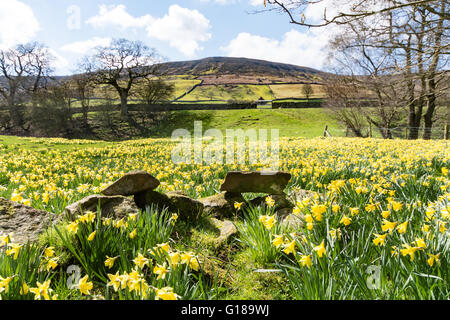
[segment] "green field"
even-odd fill
[[[121,217],[108,217],[86,211],[75,217],[65,219],[43,233],[35,244],[23,245],[17,237],[24,229],[7,228],[0,230],[0,300],[140,300],[144,299],[229,300],[448,300],[450,296],[450,239],[449,235],[450,183],[450,150],[448,142],[319,137],[311,139],[297,138],[280,138],[279,169],[290,173],[292,177],[285,191],[292,201],[294,224],[286,224],[269,197],[258,207],[246,203],[256,195],[245,192],[243,202],[234,203],[235,211],[225,218],[235,226],[237,233],[225,241],[219,239],[219,231],[205,212],[198,220],[173,210],[150,209]],[[99,192],[126,172],[138,169],[148,171],[160,181],[157,192],[180,191],[195,200],[217,194],[228,171],[260,171],[261,163],[175,163],[170,156],[177,143],[168,139],[143,139],[118,142],[106,142],[40,138],[0,137],[0,197],[60,215],[67,205]],[[8,201],[0,199],[1,223],[15,215]],[[73,287],[66,286],[73,279],[67,271],[74,266],[79,266],[80,276]],[[377,279],[370,271],[374,266],[379,272]],[[226,117],[223,124],[233,125]],[[262,117],[267,125],[271,123],[266,117]]]
[[[206,85],[197,87],[194,91],[184,97],[180,101],[214,100],[238,100],[255,101],[261,98],[261,97],[266,100],[270,100],[274,99],[273,94],[268,85]]]
[[[270,85],[270,89],[271,89],[276,99],[295,98],[304,98],[302,91],[303,84],[277,84],[275,85]],[[313,93],[310,98],[323,98],[324,96],[323,85],[312,85]]]
[[[168,83],[173,83],[175,87],[175,91],[171,99],[175,99],[179,97],[191,89],[196,85],[202,82],[200,81],[202,80],[188,79],[179,79],[175,80],[169,80]]]
[[[329,125],[329,132],[334,136],[343,136],[345,132],[326,110],[318,108],[313,108],[309,109],[276,109],[268,110],[264,109],[252,110],[234,110],[194,111],[176,111],[170,113],[170,118],[162,125],[154,129],[154,134],[161,137],[170,136],[172,131],[179,128],[184,128],[191,131],[194,125],[194,121],[202,121],[204,130],[214,128],[224,131],[227,129],[279,129],[280,136],[285,137],[305,137],[309,138],[321,136],[326,125]]]

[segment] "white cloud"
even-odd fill
[[[97,28],[102,28],[110,26],[117,26],[123,29],[132,28],[141,28],[146,26],[154,20],[149,14],[139,17],[134,17],[127,12],[125,5],[119,4],[121,5],[114,6],[100,5],[99,10],[99,14],[90,18],[85,22]]]
[[[52,62],[51,61],[51,65],[55,70],[57,74],[60,74],[62,69],[63,70],[64,70],[69,67],[69,63],[67,59],[62,55],[55,50],[51,48],[50,47],[49,52],[53,57],[54,58]]]
[[[147,34],[151,37],[164,41],[167,41],[173,47],[177,49],[187,56],[193,56],[199,51],[203,49],[198,43],[210,40],[211,34],[207,32],[211,27],[209,20],[198,11],[184,8],[177,5],[173,5],[169,8],[169,12],[163,18],[157,19],[147,27]]]
[[[24,43],[32,40],[40,28],[39,23],[34,15],[33,10],[27,5],[22,2],[15,0],[7,0],[9,1],[2,0],[0,3],[0,47],[7,48],[20,43]]]
[[[327,44],[329,35],[318,32],[311,31],[303,33],[293,29],[283,35],[282,41],[247,33],[241,33],[226,46],[220,49],[225,52],[227,56],[234,57],[245,57],[272,61],[316,68],[323,68],[327,58],[326,44]]]
[[[111,43],[112,39],[108,38],[95,37],[84,41],[80,41],[71,43],[65,45],[60,48],[61,50],[78,54],[86,54],[93,49],[98,46],[107,46]]]
[[[256,6],[264,5],[264,0],[198,0],[205,3],[207,3],[212,2],[224,5],[237,3],[242,1],[247,2],[251,5]]]
[[[185,8],[175,5],[170,6],[168,13],[161,18],[155,18],[148,14],[140,17],[135,17],[129,14],[124,5],[111,6],[101,5],[99,8],[99,13],[95,16],[90,18],[85,22],[96,28],[113,27],[118,27],[124,30],[131,28],[145,28],[149,37],[164,41],[184,54],[189,57],[195,56],[195,54],[203,49],[199,44],[210,39],[212,35],[208,31],[211,27],[209,20],[202,14],[198,11]]]

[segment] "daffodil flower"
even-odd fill
[[[117,256],[113,258],[112,258],[108,256],[106,256],[107,258],[104,263],[105,267],[108,267],[110,269],[114,266],[115,260],[120,256]]]
[[[350,225],[350,224],[352,220],[352,219],[348,217],[345,214],[340,221],[340,223],[345,225],[346,226]]]
[[[312,262],[311,255],[302,255],[300,258],[300,262],[302,266],[305,266],[309,268],[312,266]]]
[[[93,286],[93,284],[94,283],[86,281],[88,280],[88,275],[86,275],[86,276],[80,279],[77,286],[79,290],[82,294],[89,295],[90,295],[90,290],[92,290]]]
[[[157,265],[154,267],[153,272],[154,274],[158,275],[157,278],[157,280],[164,279],[166,275],[169,271],[165,266],[165,262],[163,265],[164,266]]]
[[[319,258],[322,258],[323,255],[326,255],[326,252],[324,240],[323,240],[321,244],[318,246],[314,247],[314,251],[316,251]]]
[[[138,255],[133,261],[135,264],[137,266],[142,269],[145,265],[149,266],[149,259],[145,258],[140,252]]]
[[[377,246],[383,246],[385,245],[385,241],[387,234],[381,235],[377,234],[373,234],[375,235],[375,239],[373,239],[373,243]]]

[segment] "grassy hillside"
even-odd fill
[[[255,101],[261,98],[268,100],[275,99],[268,85],[203,85],[198,87],[193,91],[179,100],[181,101],[214,100],[238,100]]]
[[[300,66],[254,59],[225,57],[210,57],[204,59],[188,61],[172,62],[165,63],[161,65],[161,71],[174,75],[178,74],[201,75],[236,74],[267,75],[278,77],[312,78],[314,76],[320,77],[327,74],[316,69]]]
[[[269,86],[272,91],[274,96],[276,99],[295,98],[304,98],[304,95],[302,93],[303,84],[278,84],[276,85],[271,85]],[[314,92],[311,98],[323,98],[324,96],[323,85],[312,85],[313,91]]]

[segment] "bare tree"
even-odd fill
[[[71,81],[73,88],[73,97],[80,102],[82,109],[83,119],[86,124],[88,120],[88,114],[91,98],[92,98],[94,89],[93,84],[90,78],[87,74],[76,74],[71,77]]]
[[[271,9],[280,10],[288,15],[290,22],[302,26],[319,27],[338,25],[341,33],[340,40],[345,39],[334,49],[342,52],[356,50],[359,55],[355,61],[362,67],[369,67],[370,71],[362,74],[372,78],[372,89],[381,104],[401,107],[408,109],[407,121],[410,128],[409,139],[417,139],[423,117],[425,132],[423,138],[429,139],[438,105],[436,101],[448,91],[448,84],[444,83],[446,76],[445,66],[448,66],[448,53],[449,43],[448,26],[450,3],[445,0],[348,0],[343,1],[325,0],[267,0],[266,3],[272,5]],[[308,8],[323,9],[323,17],[318,20],[309,20],[304,14]],[[395,103],[389,103],[390,97],[395,97]],[[389,80],[383,85],[380,79]],[[325,4],[330,6],[328,12]],[[384,112],[386,108],[378,109]],[[390,80],[387,75],[393,76]]]
[[[157,78],[150,78],[143,80],[135,90],[135,94],[148,105],[153,105],[151,104],[166,102],[170,100],[174,94],[175,88],[174,84],[163,80],[163,79],[159,77]]]
[[[302,93],[306,98],[308,100],[310,99],[311,95],[315,94],[313,88],[311,84],[304,84],[302,87]]]
[[[157,56],[154,50],[149,48],[140,41],[130,41],[126,39],[115,39],[109,46],[96,48],[96,53],[91,57],[87,57],[84,61],[84,69],[90,76],[93,82],[97,84],[104,84],[112,86],[120,96],[121,104],[121,112],[122,116],[128,118],[128,99],[132,88],[136,80],[147,77],[156,73],[158,67],[154,65],[157,61]]]
[[[335,119],[340,122],[357,137],[365,137],[368,135],[367,130],[367,123],[365,117],[361,112],[363,100],[361,98],[363,95],[362,88],[356,86],[354,82],[350,80],[346,82],[342,81],[343,77],[340,77],[339,81],[334,81],[330,79],[325,86],[325,94],[327,98],[324,107],[331,111]]]
[[[23,102],[25,97],[30,95],[33,96],[45,82],[51,72],[50,63],[52,58],[47,48],[41,44],[34,42],[30,43],[17,45],[16,47],[0,51],[0,75],[4,77],[0,82],[0,93],[6,100],[12,122],[14,126],[21,126],[23,121],[22,115],[16,104]]]
[[[341,83],[346,89],[351,88],[352,94],[347,96],[352,100],[347,102],[357,109],[358,116],[364,116],[368,123],[376,126],[384,138],[393,138],[392,129],[401,123],[405,116],[404,108],[405,96],[402,84],[398,82],[401,77],[392,75],[393,61],[391,52],[382,48],[374,47],[372,30],[363,25],[364,21],[359,21],[346,25],[346,31],[337,36],[331,41],[333,63],[338,67],[338,73],[348,75],[333,78],[332,81]],[[328,106],[334,110],[338,107],[334,105],[336,94],[329,96]],[[341,100],[345,98],[342,94],[337,97]],[[334,88],[343,88],[339,85]],[[338,102],[338,106],[343,104]]]
[[[397,11],[414,8],[419,6],[432,13],[446,20],[450,18],[449,12],[440,10],[436,8],[437,0],[330,0],[261,0],[267,9],[258,12],[275,10],[280,11],[288,15],[290,22],[301,26],[312,27],[322,27],[334,24],[337,25],[342,25],[356,21],[364,18]],[[318,21],[311,17],[307,17],[305,13],[309,6],[313,6],[322,10],[322,18]],[[334,6],[332,10],[326,10],[329,5]]]
[[[31,114],[32,124],[35,130],[43,131],[47,136],[70,136],[73,128],[72,115],[71,107],[72,103],[73,92],[69,80],[53,81],[48,87],[37,90],[34,96],[35,105],[31,110]]]

